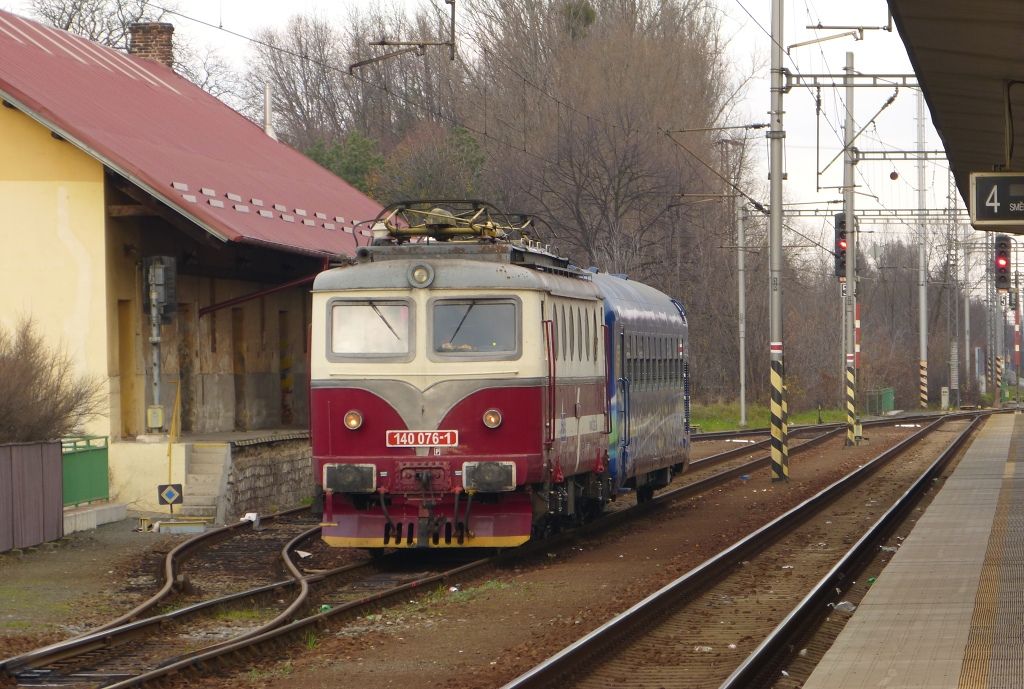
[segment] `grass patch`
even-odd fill
[[[250,621],[261,617],[261,611],[256,608],[241,608],[237,609],[218,610],[213,617],[218,620],[223,621]]]
[[[268,669],[251,668],[246,674],[251,683],[253,682],[289,676],[293,673],[294,669],[291,661],[286,661],[280,666]]]
[[[22,620],[8,620],[0,623],[0,629],[20,631],[29,629],[33,626],[30,622]]]
[[[692,423],[703,432],[711,432],[739,429],[740,408],[739,402],[692,406]],[[765,406],[747,404],[747,428],[767,428],[770,424],[769,408]],[[818,422],[818,412],[815,408],[790,414],[789,421],[790,425],[813,424]],[[821,418],[823,423],[845,421],[845,412],[840,408],[821,409]]]
[[[439,605],[447,603],[464,604],[490,592],[503,590],[511,588],[512,584],[494,580],[489,580],[477,586],[470,587],[441,585],[413,600],[398,610],[398,616],[421,612],[433,612],[437,610]],[[384,615],[366,615],[365,619],[371,621],[380,620]]]

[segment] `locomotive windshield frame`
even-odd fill
[[[456,360],[480,361],[499,360],[518,360],[522,355],[523,328],[522,323],[522,301],[517,295],[497,296],[491,295],[471,296],[440,296],[429,299],[427,303],[427,354],[430,361],[440,362]],[[487,350],[487,343],[476,345],[464,338],[457,338],[468,322],[472,328],[482,324],[473,323],[468,320],[477,306],[504,305],[512,306],[514,311],[511,318],[499,320],[490,324],[499,328],[510,326],[512,330],[510,341],[511,348]],[[450,323],[445,324],[448,340],[443,340],[446,335],[438,331],[438,317],[437,306],[465,305],[469,307],[455,323],[454,331],[449,328]],[[493,346],[498,347],[498,340],[492,340]],[[445,343],[449,343],[451,348],[444,350]]]
[[[416,317],[417,305],[414,299],[397,297],[338,297],[330,299],[327,304],[328,322],[331,326],[326,329],[326,357],[330,362],[366,362],[370,361],[391,362],[409,362],[415,359],[417,351],[416,344]],[[339,326],[366,337],[371,332],[370,323],[376,327],[376,331],[381,333],[389,331],[401,341],[399,331],[404,331],[406,347],[406,351],[386,352],[369,345],[363,348],[367,351],[345,351],[339,352],[336,348],[336,333]],[[365,321],[362,325],[352,323],[350,315],[344,316],[340,315],[340,308],[354,307],[365,306],[367,310]],[[399,319],[389,318],[390,314],[384,312],[381,307],[396,307],[405,307],[405,322]],[[382,334],[382,341],[388,341],[387,337]],[[386,330],[376,326],[379,322]]]

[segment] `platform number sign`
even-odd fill
[[[980,230],[993,229],[1018,234],[1024,234],[1024,173],[1006,172],[983,173],[979,172],[970,175],[970,217],[972,226]]]

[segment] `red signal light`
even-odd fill
[[[996,259],[996,266],[999,268],[1005,268],[1008,264],[1008,259],[1004,256],[998,256]]]
[[[847,250],[847,243],[846,239],[841,239],[838,244],[838,247],[843,250]]]

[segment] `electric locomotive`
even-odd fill
[[[314,474],[323,508],[322,537],[331,546],[372,548],[419,547],[510,547],[564,525],[594,516],[619,493],[632,489],[645,501],[687,466],[689,449],[689,381],[686,316],[682,305],[657,290],[625,278],[577,268],[529,238],[530,220],[506,216],[484,202],[402,202],[385,209],[373,225],[374,245],[359,248],[355,264],[325,271],[313,283],[311,341],[311,427]]]

